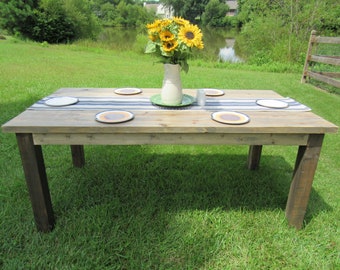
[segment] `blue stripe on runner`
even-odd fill
[[[288,103],[288,108],[279,109],[260,106],[256,102],[257,99],[235,99],[207,98],[205,106],[203,108],[198,106],[196,102],[186,107],[163,107],[152,104],[149,98],[137,98],[133,97],[125,98],[102,98],[94,97],[88,98],[81,97],[76,104],[65,106],[49,106],[45,104],[46,101],[56,96],[49,96],[38,101],[29,108],[31,110],[133,110],[171,110],[175,109],[179,110],[181,109],[200,110],[204,109],[213,111],[226,110],[255,111],[275,111],[279,110],[292,111],[310,111],[310,108],[290,98],[275,99]]]

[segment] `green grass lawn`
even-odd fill
[[[298,231],[288,226],[284,213],[297,147],[277,146],[264,146],[260,169],[256,171],[245,170],[248,147],[241,146],[85,146],[86,166],[81,169],[72,167],[70,152],[68,146],[43,146],[45,162],[57,223],[55,229],[49,234],[38,233],[36,229],[14,134],[0,134],[0,269],[214,269],[340,269],[340,146],[339,133],[326,135],[312,191],[303,229]],[[111,51],[98,48],[89,48],[73,45],[45,46],[8,39],[0,42],[0,123],[3,124],[39,99],[62,87],[160,87],[163,75],[163,66],[154,63],[152,57],[134,52]],[[230,65],[215,67],[197,60],[190,62],[189,74],[181,74],[184,88],[263,89],[272,89],[284,96],[289,96],[311,107],[314,112],[339,126],[340,122],[340,96],[319,90],[308,84],[300,84],[301,73],[277,73],[250,71],[246,67],[235,69]]]

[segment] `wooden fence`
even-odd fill
[[[305,83],[309,79],[307,78],[312,78],[316,80],[321,81],[330,85],[340,88],[340,80],[336,80],[340,77],[340,72],[332,72],[312,71],[311,68],[313,63],[322,63],[324,64],[340,66],[340,56],[318,55],[312,53],[316,53],[318,44],[339,44],[339,52],[340,50],[340,37],[325,37],[317,36],[317,32],[313,30],[310,37],[306,58],[302,77],[301,82]]]

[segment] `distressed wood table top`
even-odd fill
[[[240,125],[231,125],[219,123],[211,119],[211,113],[215,111],[228,110],[228,106],[214,110],[214,109],[199,108],[194,102],[193,106],[185,107],[178,109],[161,108],[157,107],[150,109],[135,109],[133,105],[127,110],[134,114],[134,120],[117,124],[106,124],[95,121],[95,114],[105,110],[100,108],[71,110],[72,105],[56,109],[45,110],[28,109],[2,126],[4,132],[44,134],[110,134],[153,133],[158,134],[167,133],[214,134],[235,134],[239,133],[248,134],[308,134],[333,133],[337,131],[337,127],[331,123],[316,115],[312,111],[298,111],[281,109],[263,110],[236,110],[249,116],[251,122]],[[160,89],[142,89],[142,94],[126,96],[115,94],[113,88],[61,88],[50,96],[64,96],[82,98],[105,98],[130,99],[139,98],[147,100],[154,94],[160,93]],[[223,96],[211,97],[207,100],[222,100],[249,99],[253,100],[260,99],[282,99],[283,97],[271,90],[226,90]],[[184,93],[196,97],[196,90],[184,89]],[[114,110],[116,106],[112,105],[110,109]]]

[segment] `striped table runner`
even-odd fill
[[[234,99],[212,98],[207,97],[206,104],[202,109],[195,101],[192,105],[184,107],[164,107],[152,104],[148,98],[144,97],[115,97],[111,98],[89,97],[82,97],[78,98],[78,102],[72,105],[55,107],[46,105],[45,102],[49,99],[56,97],[57,96],[47,96],[34,104],[28,109],[33,110],[129,110],[133,111],[142,110],[148,111],[149,110],[175,110],[173,109],[182,110],[203,110],[201,109],[212,111],[230,110],[249,111],[276,111],[280,110],[289,111],[310,111],[310,108],[298,102],[291,98],[287,98],[275,99],[288,103],[289,107],[281,109],[271,108],[261,106],[256,103],[256,99]]]

